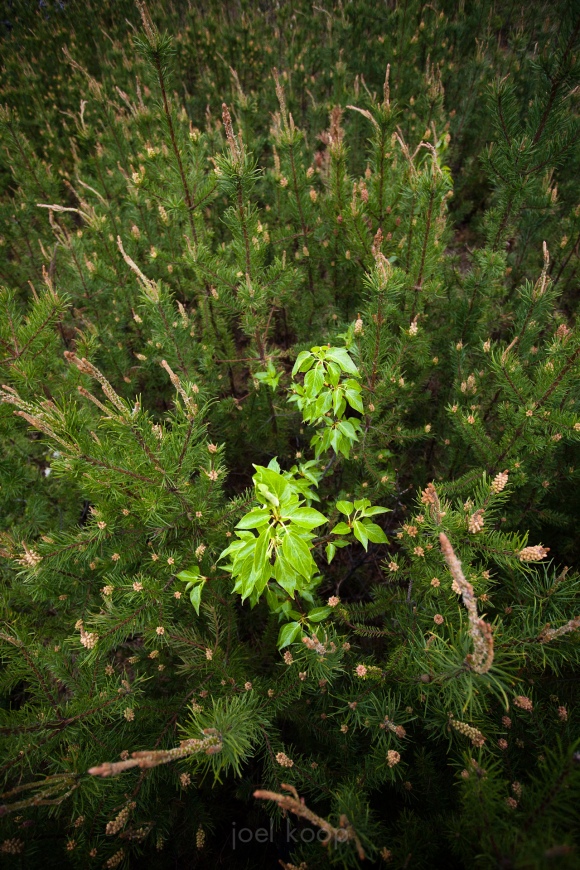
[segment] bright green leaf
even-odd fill
[[[347,523],[341,522],[334,526],[332,533],[341,535],[348,534],[352,531],[351,527]]]
[[[345,437],[351,441],[358,441],[358,437],[355,429],[350,420],[341,420],[337,425],[339,430]]]
[[[364,499],[355,500],[354,505],[355,509],[358,510],[363,510],[368,507],[370,507],[371,503],[369,499],[364,498]]]
[[[285,557],[300,575],[309,580],[312,573],[313,561],[308,547],[304,540],[289,532],[285,537],[282,546],[282,551]]]
[[[353,529],[354,535],[364,547],[366,551],[368,547],[368,536],[365,528],[363,524],[359,521],[355,521]]]
[[[390,509],[378,506],[369,507],[364,509],[364,516],[367,517],[374,516],[380,514],[387,513],[385,512],[390,512]]]
[[[236,528],[243,529],[253,529],[265,525],[270,520],[271,516],[270,511],[266,509],[254,509],[247,514],[237,523]]]
[[[312,622],[320,622],[327,618],[330,614],[332,612],[332,608],[327,606],[323,606],[321,607],[315,608],[307,614],[307,619]]]
[[[308,395],[311,397],[318,396],[324,385],[324,372],[321,365],[318,365],[314,368],[310,369],[305,376],[304,383],[304,387]]]
[[[388,540],[382,528],[376,524],[367,522],[363,522],[364,529],[369,540],[374,543],[388,543]]]
[[[254,555],[253,568],[254,572],[260,571],[266,560],[270,535],[268,529],[261,533],[257,540],[254,550]]]
[[[347,372],[354,375],[358,375],[358,370],[345,348],[335,348],[333,347],[326,351],[326,358],[330,359],[339,364],[343,371]]]
[[[288,518],[299,526],[310,530],[326,523],[327,519],[323,514],[312,508],[299,507],[292,509],[283,511],[283,518]]]
[[[278,648],[281,649],[295,641],[301,633],[301,625],[297,622],[291,622],[293,623],[288,623],[282,626],[279,633],[277,644]]]
[[[184,582],[197,582],[201,580],[200,571],[199,566],[194,566],[190,568],[182,571],[176,575],[178,579],[182,580]]]
[[[351,405],[351,407],[361,413],[364,413],[364,408],[362,400],[359,394],[353,390],[347,389],[345,394],[349,404]]]
[[[292,370],[292,377],[294,377],[298,371],[305,371],[306,367],[303,365],[308,361],[311,367],[314,361],[311,353],[307,351],[303,351],[299,353]]]
[[[200,607],[203,584],[197,584],[190,590],[190,600],[192,604],[195,609],[198,616],[199,616]]]
[[[354,507],[352,502],[348,501],[341,500],[336,503],[336,507],[338,511],[348,516],[353,512]]]

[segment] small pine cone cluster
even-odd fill
[[[197,830],[196,835],[196,845],[197,849],[203,849],[205,842],[205,833],[203,829],[200,824]]]
[[[472,514],[469,518],[468,523],[468,529],[470,533],[475,534],[479,532],[483,529],[484,525],[484,512],[481,508]]]
[[[550,548],[546,548],[541,545],[536,545],[532,546],[529,546],[521,550],[518,555],[521,562],[532,562],[539,561],[545,558],[548,553]]]
[[[311,638],[303,635],[302,641],[309,650],[313,650],[319,655],[324,656],[327,652],[334,653],[337,649],[335,644],[332,640],[327,648],[318,638],[315,634]]]
[[[25,567],[34,568],[43,558],[33,550],[27,547],[27,545],[23,543],[24,552],[21,558],[17,559],[20,564]]]
[[[482,747],[486,739],[480,731],[474,727],[466,723],[451,719],[450,724],[453,728],[461,734],[468,737],[471,741],[473,746],[478,747]]]
[[[379,726],[383,729],[387,729],[401,739],[405,738],[406,734],[405,728],[401,725],[397,725],[386,716],[383,723]]]
[[[388,750],[386,758],[387,759],[387,763],[390,768],[394,767],[395,765],[399,763],[401,758],[400,753],[394,750]]]
[[[80,641],[83,646],[87,649],[93,649],[98,641],[99,637],[98,634],[90,632],[86,632],[82,626],[80,629]]]
[[[12,838],[4,840],[0,846],[0,852],[4,854],[9,854],[14,855],[19,854],[23,851],[24,845],[24,841],[19,838]]]
[[[108,822],[106,826],[105,832],[107,836],[111,836],[117,834],[127,823],[130,813],[136,806],[135,802],[130,802],[120,811],[114,820]]]
[[[281,752],[276,754],[276,760],[279,765],[283,767],[289,768],[293,767],[294,763],[285,753]]]
[[[496,494],[501,492],[507,484],[509,479],[509,475],[507,469],[506,471],[498,473],[493,480],[491,484],[491,491]]]
[[[429,505],[435,503],[437,496],[435,488],[432,482],[427,485],[427,487],[422,491],[421,498],[421,503],[425,505]]]
[[[119,866],[123,860],[125,853],[124,849],[120,849],[110,858],[105,862],[104,867],[110,870]]]

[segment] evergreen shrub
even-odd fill
[[[3,9],[0,85],[0,518],[0,732],[2,739],[0,817],[2,866],[18,868],[322,867],[579,868],[580,733],[578,722],[580,643],[580,332],[577,324],[580,227],[578,124],[580,14],[576,3],[438,2],[183,2],[13,1]]]

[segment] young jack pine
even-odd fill
[[[114,4],[21,4],[5,21],[0,79],[0,435],[0,656],[0,854],[7,867],[150,867],[208,865],[271,867],[363,866],[389,860],[394,866],[523,867],[575,861],[580,780],[577,729],[580,610],[579,536],[580,346],[577,291],[580,220],[577,190],[579,24],[575,4],[528,4],[516,14],[504,0],[439,8],[409,0],[376,16],[362,3],[323,10],[299,0],[264,10],[121,1]],[[284,812],[298,835],[282,845]],[[279,833],[258,843],[260,829]]]

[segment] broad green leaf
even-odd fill
[[[364,547],[366,551],[368,547],[368,536],[365,528],[363,524],[359,521],[355,521],[353,529],[354,535]]]
[[[282,551],[284,556],[300,575],[308,579],[311,577],[313,561],[307,544],[301,538],[289,531],[285,537],[282,546]]]
[[[219,557],[219,561],[229,555],[237,553],[240,549],[247,545],[245,540],[234,540],[229,547],[222,551]]]
[[[296,571],[286,558],[282,551],[278,550],[276,561],[273,567],[273,571],[274,577],[279,585],[293,598],[296,589],[297,577]]]
[[[253,549],[255,545],[256,537],[250,532],[244,532],[245,535],[251,535],[249,537],[233,543],[228,550],[232,550],[233,556],[233,562],[236,567],[236,574],[238,564],[241,564],[245,558],[253,554]],[[220,559],[227,553],[227,550],[221,554]]]
[[[343,420],[338,423],[338,428],[343,435],[347,438],[352,441],[358,441],[358,437],[356,433],[355,428],[349,420]]]
[[[374,543],[388,543],[388,540],[382,528],[375,523],[363,522],[364,529],[369,540]]]
[[[278,648],[281,649],[295,641],[301,633],[301,625],[297,622],[292,622],[282,626],[279,633],[277,644]]]
[[[312,508],[302,507],[298,507],[290,510],[284,510],[282,514],[284,518],[288,518],[301,527],[308,529],[313,529],[327,522],[327,518],[320,512]]]
[[[263,497],[272,504],[276,507],[278,507],[280,503],[279,498],[273,493],[272,493],[265,483],[258,483],[256,488]]]
[[[304,383],[304,387],[308,395],[311,397],[318,396],[324,385],[324,373],[321,365],[317,365],[316,367],[309,370],[305,376]]]
[[[276,593],[276,587],[270,585],[266,591],[266,598],[269,610],[274,613],[282,611],[285,605],[291,606],[289,602],[285,599],[282,601]]]
[[[296,573],[292,568],[289,572],[285,572],[281,574],[277,581],[282,588],[293,598],[296,590],[298,577]]]
[[[313,364],[314,360],[311,353],[307,351],[303,351],[299,353],[292,370],[292,377],[294,377],[298,371],[305,371],[307,367],[303,367],[303,365],[307,360],[311,366]]]
[[[283,498],[289,488],[287,480],[279,473],[271,469],[255,465],[256,473],[252,478],[257,486],[262,485],[266,486],[270,493],[275,494],[279,499]]]
[[[337,348],[333,347],[326,351],[326,358],[330,359],[339,364],[342,370],[354,375],[358,375],[358,370],[345,348]]]
[[[340,434],[339,433],[340,442],[339,449],[343,456],[347,459],[351,458],[350,457],[351,442],[347,438]]]
[[[267,529],[261,533],[257,540],[254,550],[254,555],[253,568],[254,572],[261,571],[267,558],[268,545],[270,540],[269,530]]]
[[[236,574],[243,578],[245,577],[249,577],[253,568],[254,549],[253,545],[246,554],[236,562]]]
[[[199,614],[203,584],[197,584],[190,590],[190,600],[192,604],[195,609],[198,616]]]
[[[339,366],[332,362],[327,362],[327,379],[329,383],[333,386],[337,386],[340,380],[341,370]]]
[[[346,389],[346,397],[348,401],[352,408],[360,412],[360,413],[364,413],[364,408],[362,400],[358,393],[351,389]]]
[[[328,563],[329,564],[331,563],[336,553],[336,546],[332,543],[328,543],[326,546],[325,551]]]
[[[272,566],[266,561],[261,565],[261,569],[256,569],[256,579],[253,592],[258,598],[261,596],[272,574]]]
[[[321,394],[316,402],[313,413],[313,417],[317,418],[325,415],[327,411],[329,411],[332,405],[333,397],[330,391],[327,390],[321,393]]]
[[[178,579],[182,580],[184,582],[196,582],[201,579],[200,574],[200,570],[198,566],[194,566],[190,568],[182,571],[176,575]]]
[[[353,503],[349,501],[340,500],[336,503],[336,507],[338,511],[348,516],[352,513],[354,508]]]
[[[370,507],[371,503],[369,499],[364,498],[364,499],[355,500],[354,505],[355,509],[358,510],[362,510],[366,508],[366,507]]]
[[[341,452],[340,448],[341,442],[341,433],[336,429],[334,428],[330,430],[330,439],[331,445],[337,454]]]
[[[364,516],[367,517],[374,516],[380,514],[386,513],[387,512],[391,512],[390,509],[379,506],[373,506],[364,509]]]
[[[341,522],[333,527],[332,532],[340,535],[349,534],[352,530],[350,526],[347,523]]]
[[[320,622],[327,618],[330,614],[332,612],[332,608],[327,606],[323,606],[321,607],[315,608],[307,614],[307,619],[312,622]]]
[[[266,509],[254,509],[247,514],[237,523],[236,528],[243,529],[251,529],[258,528],[268,523],[271,517],[270,511]]]
[[[252,594],[257,587],[259,595],[263,591],[270,575],[270,568],[269,564],[260,563],[256,567],[252,559],[249,573],[244,579],[241,589],[242,601]]]

